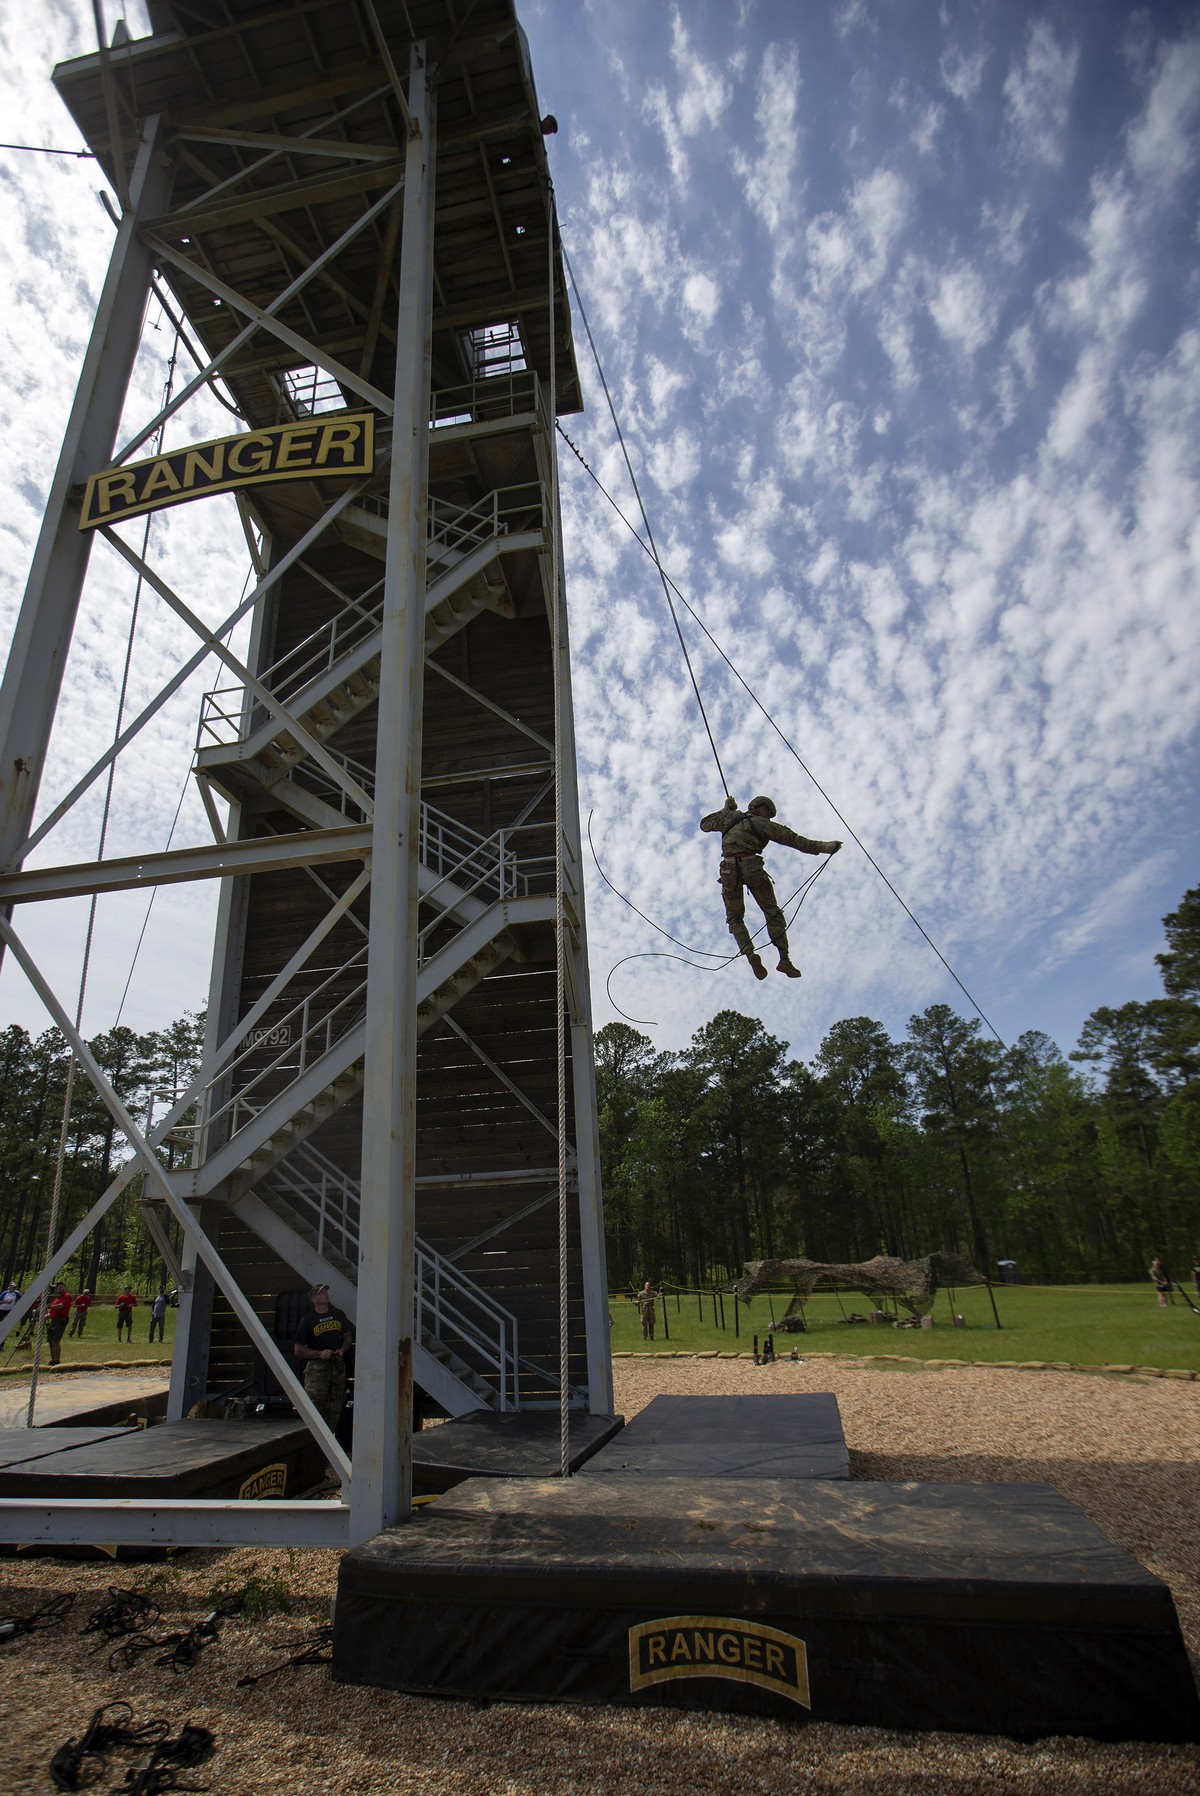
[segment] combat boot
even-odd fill
[[[792,962],[785,953],[779,959],[777,970],[791,978],[801,978],[801,971]]]
[[[758,954],[751,949],[746,955],[750,966],[756,978],[760,980],[767,979],[767,969]]]

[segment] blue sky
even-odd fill
[[[549,149],[563,231],[666,569],[1005,1038],[1041,1027],[1068,1049],[1094,1006],[1156,994],[1162,917],[1199,878],[1197,782],[1200,375],[1197,233],[1200,149],[1200,37],[1191,8],[1085,4],[760,4],[529,0],[522,7],[541,104],[561,125]],[[720,953],[726,946],[712,841],[695,824],[723,795],[656,573],[581,466],[566,455],[562,472],[582,801],[605,872],[636,905],[682,941]],[[804,1058],[838,1018],[868,1013],[900,1034],[910,1013],[938,1000],[969,1006],[858,848],[850,842],[815,884],[792,939],[803,982],[689,967],[587,869],[596,1022],[611,1018],[610,994],[664,1048],[679,1046],[720,1007],[756,1012]],[[24,450],[26,479],[0,501],[0,604],[11,627],[109,240],[94,165],[0,152],[0,327],[5,347],[0,422]],[[683,624],[722,762],[736,796],[772,792],[784,820],[813,837],[845,835],[833,810],[684,613]],[[111,731],[112,668],[128,622],[122,574],[103,566],[86,606],[45,796],[61,793]],[[72,129],[47,80],[52,61],[91,46],[91,7],[57,0],[33,43],[23,7],[0,4],[0,70],[12,140],[73,145]],[[203,817],[185,782],[199,693],[188,693],[117,783],[110,854],[161,844],[184,791],[178,842],[204,840]],[[153,1027],[204,997],[211,894],[171,891],[156,905],[124,1020]],[[236,534],[224,500],[182,513],[160,546],[208,616],[226,609]],[[629,517],[636,508],[581,327],[576,328],[588,410],[566,428]],[[109,1027],[131,955],[141,906],[107,900],[84,1027]],[[74,993],[82,918],[48,906],[27,925],[66,993]],[[146,689],[179,647],[173,625],[156,611],[144,623]],[[163,373],[161,337],[148,343],[130,413],[152,411]],[[0,976],[0,1021],[40,1022],[17,973]],[[783,896],[816,864],[777,848],[770,858]],[[94,809],[46,859],[90,851]]]

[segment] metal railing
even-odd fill
[[[418,1340],[427,1335],[442,1343],[475,1369],[495,1379],[500,1410],[519,1409],[519,1333],[517,1319],[451,1263],[418,1238],[415,1259],[415,1326]]]
[[[431,391],[430,422],[434,429],[496,421],[507,417],[536,413],[545,425],[547,421],[541,382],[533,370],[526,369],[483,376],[462,384]]]
[[[272,1102],[297,1081],[366,1015],[368,943],[364,941],[342,965],[319,974],[313,988],[283,1009],[272,1008],[240,1048],[203,1089],[200,1098],[202,1120],[191,1132],[205,1158],[215,1134],[222,1144],[233,1140]],[[467,897],[486,905],[554,890],[553,824],[526,824],[483,836],[426,802],[421,802],[419,852],[422,863],[440,877],[421,897],[438,911],[418,934],[417,962],[423,966],[435,951],[430,938],[445,927],[447,913]],[[565,886],[570,895],[576,891],[573,858],[564,837]],[[344,794],[330,782],[327,795],[344,801]],[[543,852],[530,851],[539,836],[548,844]],[[356,763],[349,763],[356,778],[369,774]]]
[[[431,1246],[417,1238],[415,1265],[415,1331],[418,1338],[429,1336],[446,1346],[474,1371],[494,1380],[501,1410],[519,1408],[519,1328],[516,1318]],[[356,1181],[310,1144],[295,1148],[261,1183],[286,1204],[308,1228],[322,1257],[332,1248],[350,1267],[357,1268],[360,1236],[360,1188]]]
[[[540,482],[533,481],[495,489],[480,500],[466,507],[454,507],[434,498],[430,500],[427,540],[427,561],[432,564],[452,563],[475,548],[501,535],[519,530],[542,529],[544,513],[544,492]]]
[[[328,1053],[365,1015],[367,946],[364,942],[343,965],[325,974],[312,991],[256,1029],[204,1090],[205,1112],[202,1142],[204,1154],[215,1130],[222,1129],[223,1140],[233,1140],[269,1103],[301,1078],[308,1067]],[[226,1093],[222,1101],[212,1102],[224,1086]],[[354,982],[347,992],[347,976]]]
[[[487,904],[554,891],[553,824],[533,824],[498,830],[487,838],[477,837],[469,853],[453,860],[438,882],[422,894],[422,903],[442,904],[447,909],[464,897],[474,897]],[[418,932],[418,965],[423,965],[432,953],[431,938],[445,920],[440,913]],[[529,839],[539,835],[551,838],[545,853],[529,853]],[[437,864],[423,850],[421,858],[437,872]],[[467,835],[462,826],[454,824],[454,831]],[[568,869],[568,890],[575,890]]]
[[[473,550],[501,535],[543,527],[545,494],[540,482],[528,482],[495,489],[481,500],[460,508],[432,498],[427,525],[427,564],[430,574],[455,564]],[[282,704],[303,692],[380,629],[383,605],[383,577],[355,598],[346,597],[343,609],[282,655],[258,677]],[[203,696],[197,735],[197,750],[215,746],[228,747],[258,727],[267,714],[240,685],[215,689]],[[358,508],[386,514],[385,498],[360,498]]]

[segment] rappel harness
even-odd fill
[[[750,858],[759,858],[762,849],[737,851],[726,848],[726,839],[736,827],[747,823],[763,847],[771,840],[769,833],[763,833],[760,828],[760,821],[749,812],[734,812],[730,813],[730,822],[722,828],[722,858],[731,861],[738,861]]]

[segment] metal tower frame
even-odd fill
[[[554,409],[577,405],[567,306],[532,76],[511,0],[481,0],[465,30],[448,0],[297,0],[290,21],[263,0],[244,0],[234,24],[204,28],[164,0],[151,0],[152,36],[63,66],[55,76],[122,201],[119,226],[0,694],[0,942],[20,964],[129,1144],[132,1155],[97,1204],[61,1244],[0,1331],[12,1330],[139,1172],[148,1224],[170,1264],[163,1211],[182,1229],[181,1308],[168,1414],[182,1417],[202,1375],[214,1291],[218,1291],[344,1481],[345,1501],[0,1504],[0,1540],[334,1545],[361,1541],[410,1513],[413,1370],[451,1409],[482,1402],[455,1356],[435,1353],[438,1321],[475,1303],[497,1342],[474,1388],[500,1407],[519,1402],[524,1363],[513,1317],[414,1234],[418,1178],[417,1040],[439,1023],[557,1146],[558,1125],[450,1013],[460,998],[553,930],[566,1015],[572,1142],[560,1144],[572,1185],[583,1362],[575,1400],[606,1413],[612,1402],[577,795],[558,514]],[[107,1081],[12,919],[19,904],[203,878],[222,882],[208,1030],[200,1076],[154,1127],[142,1130]],[[308,468],[308,508],[280,548],[266,518],[273,486],[238,493],[256,583],[215,628],[120,533],[156,481],[174,499],[178,469],[148,477],[136,456],[163,422],[220,376],[234,395],[256,451],[298,463],[350,409],[372,420],[379,453],[373,474]],[[35,826],[35,807],[93,538],[100,537],[195,635],[195,650],[73,790]],[[196,669],[214,658],[234,689],[208,698],[195,769],[215,840],[178,850],[26,870],[25,863]],[[354,1464],[334,1439],[220,1248],[216,1217],[227,1202],[300,1277],[327,1277],[337,1302],[358,1298]],[[535,797],[499,832],[460,830],[422,794],[424,696],[430,672],[524,743],[524,758],[501,757],[488,776],[539,781]],[[516,614],[497,572],[525,555],[536,562],[550,628],[556,742],[430,653],[481,613]],[[325,868],[340,879],[248,1006],[241,976],[247,894],[255,877]],[[315,673],[310,639],[269,665],[271,605],[330,537],[366,545],[384,570],[363,596],[322,575],[332,606]],[[116,447],[147,296],[163,280],[199,349],[197,372],[177,396]],[[459,441],[475,459],[484,437],[517,430],[538,491],[500,487],[461,507],[430,497],[430,449]],[[436,219],[476,205],[490,195],[474,263],[461,257],[465,298],[452,299],[437,258]],[[307,1136],[362,1092],[361,1182],[337,1173]],[[534,174],[519,199],[507,203],[485,146],[519,140]],[[374,770],[339,751],[330,738],[369,703],[377,709]],[[460,390],[434,386],[435,365],[464,330],[483,358]],[[334,394],[336,410],[288,402],[280,372],[301,367]],[[197,1110],[191,1169],[168,1173],[155,1150]],[[530,856],[521,836],[545,810],[551,786],[558,798],[552,853]],[[364,938],[326,991],[314,974],[336,933]],[[523,355],[500,372],[487,360],[501,321],[518,319]],[[292,1010],[287,1065],[260,1052],[267,1023]],[[294,75],[289,40],[299,32],[328,79]],[[461,1176],[532,1182],[545,1206],[548,1166]],[[547,272],[540,291],[515,265],[537,237]],[[79,526],[98,489],[111,510],[93,531]],[[243,618],[254,624],[247,660],[228,646]],[[273,296],[264,295],[263,238],[276,252]],[[181,103],[189,70],[208,91],[192,109]],[[220,270],[240,261],[253,275],[241,287]],[[211,790],[231,801],[224,829]]]

